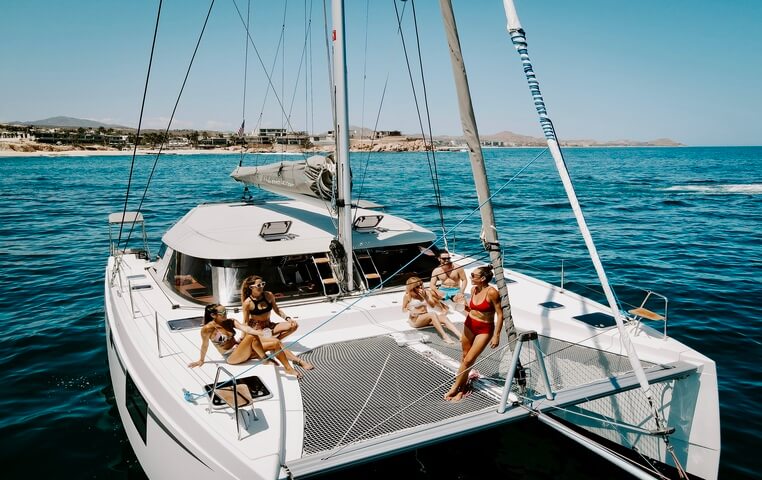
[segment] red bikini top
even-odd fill
[[[469,305],[470,309],[485,313],[489,312],[493,312],[495,311],[494,307],[491,302],[489,302],[486,294],[483,301],[478,305],[474,303],[474,299],[475,295],[472,295]]]

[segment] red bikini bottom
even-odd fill
[[[475,320],[470,316],[468,316],[465,321],[464,326],[470,330],[474,335],[485,334],[492,334],[494,330],[494,323],[490,322],[483,322]]]

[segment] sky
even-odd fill
[[[639,140],[669,138],[687,145],[762,145],[762,29],[762,2],[755,0],[670,0],[612,1],[514,0],[529,42],[529,51],[551,117],[560,139]],[[216,0],[179,101],[178,97],[211,0],[164,0],[143,113],[143,128],[166,128],[176,102],[177,108],[171,128],[236,131],[245,118],[247,131],[260,127],[326,132],[332,123],[322,0]],[[37,120],[55,116],[68,116],[133,127],[138,125],[159,0],[0,0],[0,122]],[[428,109],[433,135],[461,135],[460,119],[438,0],[416,0],[396,1],[404,35],[398,33],[394,0],[346,0],[350,124],[378,130],[399,130],[411,134],[429,131],[425,114]],[[479,130],[482,136],[507,131],[538,137],[542,135],[518,56],[506,32],[502,0],[453,0]],[[407,50],[415,95],[404,59]],[[248,17],[251,40],[247,42],[245,23]],[[416,114],[416,99],[423,117]]]

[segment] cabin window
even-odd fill
[[[125,404],[135,427],[140,435],[144,443],[146,442],[147,430],[148,404],[131,378],[129,372],[126,373],[126,387]]]
[[[267,285],[266,290],[271,291],[278,299],[289,299],[311,297],[323,294],[318,274],[312,255],[293,255],[289,256],[274,257],[229,261],[212,261],[213,281],[215,288],[215,297],[219,299],[219,303],[228,304],[235,304],[240,303],[240,286],[244,279],[251,275],[257,275],[263,278]]]
[[[200,259],[174,251],[168,265],[167,271],[164,282],[179,294],[184,297],[197,302],[208,303],[214,302],[212,283],[212,269],[209,260]]]
[[[421,251],[428,249],[429,244],[414,244],[391,247],[354,251],[358,258],[364,257],[361,252],[369,256],[372,262],[360,260],[360,267],[365,275],[377,273],[386,287],[404,285],[407,279],[412,276],[417,276],[425,281],[429,279],[433,270],[440,264],[434,255],[420,255]]]

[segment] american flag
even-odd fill
[[[243,136],[244,132],[245,120],[244,120],[241,125],[238,131],[238,137]]]

